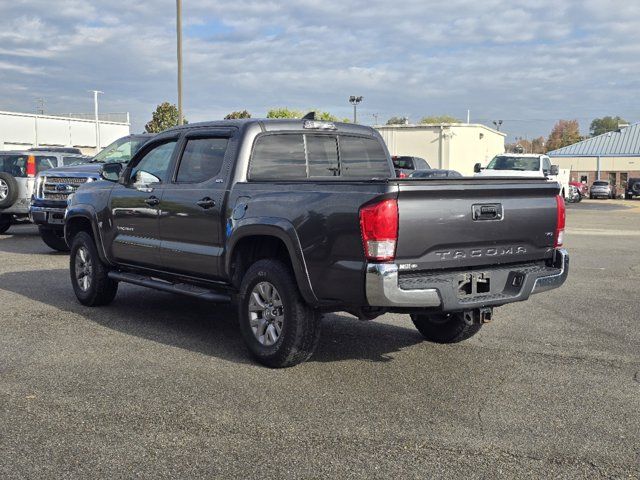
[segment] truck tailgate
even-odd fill
[[[551,258],[553,253],[557,213],[556,197],[559,191],[559,184],[542,179],[484,178],[465,178],[446,180],[393,180],[398,189],[399,226],[396,261],[401,270],[413,271],[439,269],[455,269],[518,262],[527,262]]]

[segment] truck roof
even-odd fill
[[[194,123],[190,123],[186,125],[174,127],[163,132],[176,131],[198,128],[232,127],[241,128],[258,123],[264,131],[305,130],[305,122],[316,122],[319,124],[331,124],[335,126],[335,131],[346,133],[365,134],[369,135],[376,130],[367,126],[355,124],[339,122],[333,122],[321,120],[289,119],[255,118],[241,119],[208,121]],[[318,128],[306,127],[310,130],[322,130],[322,128]]]

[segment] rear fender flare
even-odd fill
[[[295,277],[301,293],[306,302],[316,306],[319,302],[313,290],[298,235],[292,223],[282,218],[264,217],[243,219],[227,227],[226,252],[224,266],[226,275],[231,279],[231,263],[236,245],[244,238],[251,236],[269,236],[277,238],[283,242],[288,252],[293,268]]]

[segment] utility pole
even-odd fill
[[[353,110],[354,112],[353,116],[354,120],[353,121],[355,125],[357,122],[357,105],[363,100],[363,96],[353,96],[353,95],[349,97],[349,104],[350,102],[353,106]]]
[[[379,115],[378,113],[375,113],[371,114],[374,120],[374,125],[378,125],[378,119]]]
[[[100,151],[101,147],[100,144],[100,129],[99,124],[98,101],[98,94],[104,94],[104,92],[96,90],[90,90],[94,95],[94,113],[96,132],[96,153]]]
[[[183,126],[183,117],[182,94],[182,0],[176,0],[177,16],[177,20],[176,24],[177,30],[177,66],[178,70],[177,75],[178,97],[178,111],[179,117],[178,124]]]
[[[468,108],[467,113],[467,124],[470,124],[470,111]]]

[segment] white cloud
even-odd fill
[[[349,117],[348,94],[364,94],[361,119],[371,121],[369,114],[378,113],[383,120],[393,115],[409,115],[413,120],[427,114],[448,113],[462,117],[470,107],[473,119],[505,119],[505,129],[516,136],[546,134],[556,118],[580,118],[584,130],[592,116],[617,113],[632,121],[640,118],[636,97],[639,74],[640,5],[633,1],[616,4],[596,0],[559,2],[552,0],[533,2],[450,0],[446,2],[359,0],[222,1],[186,0],[184,4],[185,108],[189,120],[215,119],[234,109],[245,109],[262,116],[270,106],[319,107]],[[175,101],[175,1],[145,2],[69,0],[29,0],[0,4],[0,109],[32,110],[34,98],[45,97],[50,111],[90,110],[92,103],[86,89],[98,88],[106,92],[101,100],[103,110],[130,110],[136,129],[141,129],[155,105],[165,100]]]

